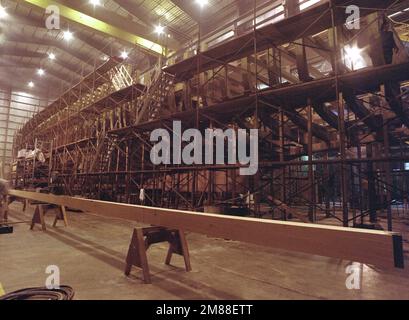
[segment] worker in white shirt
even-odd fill
[[[9,189],[9,183],[7,180],[1,179],[0,180],[0,220],[6,220],[7,218],[7,213],[6,211],[8,206],[7,201],[7,197]]]
[[[142,205],[144,204],[145,200],[145,191],[142,187],[140,190],[139,198],[141,206]]]

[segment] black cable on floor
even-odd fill
[[[74,291],[72,287],[66,286],[60,286],[60,289],[47,289],[46,287],[42,287],[28,288],[15,291],[2,296],[0,296],[0,300],[72,300],[74,296]]]

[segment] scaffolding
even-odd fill
[[[15,146],[16,150],[36,141],[48,141],[51,145],[48,173],[49,189],[54,193],[127,203],[277,219],[326,223],[339,223],[344,226],[375,227],[378,217],[386,217],[390,231],[394,217],[409,214],[409,180],[408,175],[409,112],[404,88],[409,80],[409,61],[403,49],[392,64],[386,65],[380,49],[379,28],[386,13],[396,1],[355,1],[362,9],[361,30],[350,30],[345,26],[347,1],[341,0],[315,2],[307,7],[308,1],[277,1],[270,5],[258,5],[255,0],[254,8],[230,24],[204,36],[199,33],[197,43],[185,48],[151,70],[142,73],[118,58],[111,58],[32,120],[20,131]],[[163,128],[171,132],[174,120],[182,121],[182,129],[195,128],[203,131],[207,128],[259,129],[259,172],[253,176],[239,176],[240,165],[153,165],[150,159],[150,134],[154,129]],[[352,61],[347,49],[356,46],[363,48],[360,61]],[[26,188],[34,184],[27,179],[17,187]]]

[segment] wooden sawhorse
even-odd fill
[[[145,228],[136,228],[134,229],[126,260],[125,275],[129,275],[133,266],[136,266],[142,269],[144,283],[151,283],[151,279],[149,269],[146,252],[152,244],[164,242],[169,242],[169,247],[165,262],[168,266],[174,253],[184,257],[185,267],[187,272],[191,271],[190,257],[189,256],[188,248],[184,232],[180,230],[170,229],[163,227],[147,227]]]
[[[30,230],[33,230],[35,224],[41,224],[42,230],[46,232],[46,226],[44,217],[47,210],[48,210],[47,206],[50,204],[37,202],[35,203],[31,203],[36,205],[36,206],[32,219]],[[68,224],[65,206],[59,206],[53,223],[53,227],[56,227],[58,220],[63,220],[66,227],[68,226]]]
[[[9,205],[16,201],[20,201],[24,204],[23,205],[22,211],[25,212],[29,204],[29,200],[27,199],[18,199],[17,197],[8,195],[6,197],[6,202],[5,211],[3,208],[4,215],[4,219],[6,222],[8,218],[9,206]],[[4,201],[3,202],[4,204]]]

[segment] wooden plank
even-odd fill
[[[35,200],[78,209],[107,217],[136,221],[141,223],[178,229],[207,235],[212,237],[225,238],[270,247],[336,258],[370,264],[386,268],[398,267],[403,269],[403,259],[402,236],[397,233],[372,230],[367,230],[302,223],[266,220],[184,211],[109,202],[16,190],[9,190],[10,195],[31,200]]]

